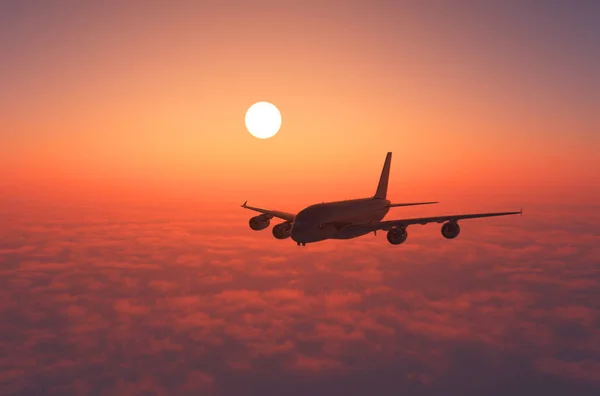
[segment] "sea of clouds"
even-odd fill
[[[299,247],[290,240],[274,240],[269,231],[252,232],[246,223],[251,215],[237,205],[209,204],[186,207],[166,203],[153,205],[71,204],[31,200],[5,203],[0,210],[0,394],[91,394],[346,395],[508,394],[595,395],[600,393],[600,215],[598,208],[570,206],[534,206],[521,217],[464,221],[460,237],[451,241],[442,238],[438,225],[410,226],[407,243],[396,247],[388,244],[383,233],[348,241],[331,241]]]

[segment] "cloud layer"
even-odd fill
[[[69,206],[32,201],[3,207],[0,221],[0,393],[103,394],[257,394],[493,394],[596,394],[600,389],[600,234],[597,229],[600,211],[574,207],[536,208],[522,217],[464,222],[460,237],[452,241],[442,239],[437,225],[411,227],[406,244],[392,247],[381,234],[348,241],[331,241],[300,248],[288,240],[275,240],[268,229],[258,234],[247,227],[248,213],[228,205],[178,208],[172,205],[127,207],[93,205]]]

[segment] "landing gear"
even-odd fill
[[[305,246],[306,244],[305,243],[297,242],[297,246]]]

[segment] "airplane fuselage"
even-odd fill
[[[362,225],[381,221],[389,211],[391,202],[387,199],[371,198],[365,198],[316,204],[309,206],[298,213],[292,225],[291,238],[298,243],[307,243],[316,242],[328,239],[349,239],[370,233],[365,231],[359,232],[349,232],[347,227],[353,225]]]

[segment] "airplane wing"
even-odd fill
[[[522,210],[518,212],[504,212],[494,213],[472,214],[454,215],[431,217],[406,219],[383,221],[375,223],[347,227],[345,230],[360,231],[366,231],[370,232],[378,230],[389,230],[398,227],[405,227],[409,225],[419,224],[424,225],[430,223],[443,223],[449,221],[454,221],[477,218],[502,216],[518,214],[522,214]]]
[[[275,217],[288,221],[292,222],[295,218],[295,214],[288,213],[280,211],[265,209],[249,206],[246,205],[247,201],[240,205],[244,208],[258,212],[266,215],[270,218]]]

